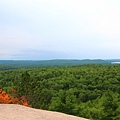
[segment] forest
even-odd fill
[[[16,69],[4,69],[4,65],[0,67],[0,88],[2,89],[11,96],[15,98],[21,99],[21,96],[24,96],[29,105],[34,108],[55,111],[62,112],[64,113],[82,117],[88,118],[91,120],[120,120],[120,65],[118,64],[86,64],[82,65],[60,66],[46,66],[27,68],[23,68],[23,67]]]

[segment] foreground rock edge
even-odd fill
[[[73,116],[74,115],[69,115],[62,113],[50,111],[37,109],[32,108],[20,105],[14,104],[0,104],[0,120],[9,120],[7,119],[12,120],[89,120],[84,118]]]

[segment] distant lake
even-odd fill
[[[120,62],[111,62],[111,64],[120,64]]]

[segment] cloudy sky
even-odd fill
[[[5,60],[9,59],[18,60],[35,60],[56,59],[116,59],[120,58],[120,0],[0,0],[0,60]]]

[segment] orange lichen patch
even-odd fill
[[[6,92],[1,89],[0,90],[0,103],[8,104],[9,102],[9,97],[7,93],[6,95]]]
[[[25,96],[22,96],[21,99],[22,103],[24,106],[28,106],[28,104],[27,100]]]
[[[18,104],[26,106],[30,106],[28,104],[28,102],[25,96],[22,96],[20,100],[16,97],[14,96],[12,96],[8,94],[2,89],[0,89],[0,103],[5,104]],[[14,92],[15,94],[15,89]]]

